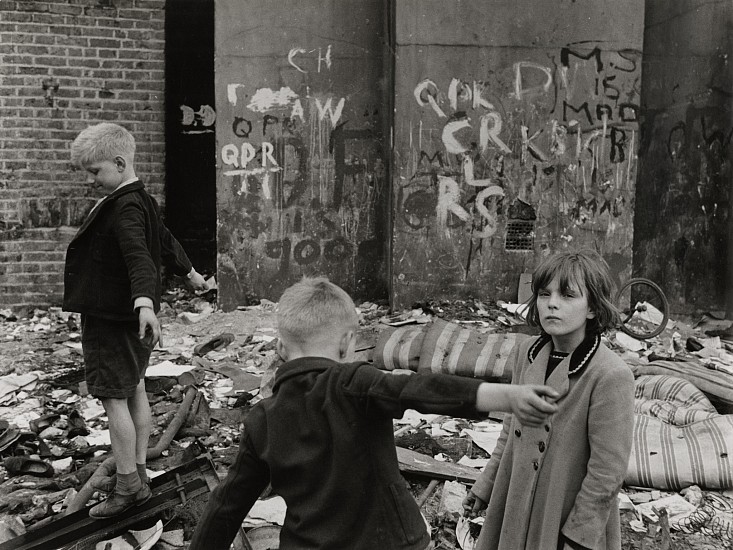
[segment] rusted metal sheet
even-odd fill
[[[352,0],[326,3],[316,1],[216,0],[216,60],[218,265],[220,305],[227,311],[244,302],[249,293],[277,301],[282,290],[304,275],[325,275],[357,297],[386,295],[386,261],[388,200],[384,136],[389,92],[383,69],[385,13],[383,1]]]
[[[731,197],[733,182],[733,95],[733,66],[730,61],[731,49],[730,29],[733,25],[733,4],[699,0],[687,0],[673,4],[659,0],[649,0],[647,4],[647,17],[642,92],[644,115],[640,155],[641,161],[635,217],[634,273],[655,280],[665,290],[672,312],[685,313],[725,309],[726,290],[728,290],[728,312],[733,315],[733,231],[731,213]]]
[[[393,201],[394,231],[392,261],[393,304],[401,307],[426,298],[479,295],[491,298],[516,299],[519,273],[532,269],[539,259],[554,251],[590,247],[602,252],[617,279],[629,278],[632,264],[633,212],[637,160],[644,1],[626,0],[610,4],[599,0],[580,3],[561,1],[478,2],[423,0],[396,1],[396,57]]]

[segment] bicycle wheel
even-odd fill
[[[669,305],[667,299],[662,290],[657,284],[647,278],[633,278],[624,284],[617,293],[615,302],[621,313],[621,324],[619,329],[630,336],[639,339],[648,339],[658,335],[665,329],[669,318]]]

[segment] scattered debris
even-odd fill
[[[125,534],[109,540],[102,541],[96,544],[95,550],[150,550],[157,542],[160,539],[163,532],[163,523],[159,519],[154,526],[148,529],[137,531],[131,529]]]
[[[254,527],[262,525],[272,524],[282,526],[284,522],[287,507],[283,498],[279,496],[273,496],[258,500],[252,508],[249,513],[243,524],[244,528]]]
[[[463,466],[455,463],[439,461],[430,456],[404,448],[398,447],[397,452],[398,459],[401,471],[412,474],[425,476],[433,479],[456,480],[468,483],[472,483],[476,481],[480,472],[479,470]]]
[[[97,541],[108,541],[148,520],[209,493],[219,482],[209,455],[203,454],[152,478],[151,483],[153,497],[145,503],[132,508],[113,518],[98,520],[89,517],[87,509],[81,509],[63,514],[57,514],[48,521],[40,522],[20,536],[0,544],[0,550],[44,550],[50,548],[94,548]]]
[[[85,507],[101,497],[89,482],[114,474],[106,415],[99,401],[85,393],[79,317],[56,308],[37,309],[21,315],[0,309],[0,459],[0,549],[58,547],[73,543],[79,548],[147,547],[166,550],[185,547],[208,493],[235,460],[242,420],[252,405],[269,394],[280,359],[276,352],[275,304],[266,300],[225,313],[215,309],[215,291],[196,293],[179,290],[166,293],[161,314],[164,347],[154,349],[145,379],[154,422],[148,466],[157,488],[150,505],[105,527],[86,518]],[[501,429],[501,416],[478,422],[408,411],[394,426],[401,470],[430,525],[435,549],[472,549],[483,518],[464,519],[460,501],[489,459]],[[364,303],[357,307],[361,323],[357,348],[377,365],[396,373],[426,368],[423,345],[437,350],[439,336],[456,324],[468,339],[447,340],[447,356],[465,357],[494,345],[500,365],[476,374],[476,360],[467,368],[463,359],[456,369],[459,374],[504,377],[503,364],[513,344],[537,332],[525,324],[522,305],[468,299],[423,302],[404,312],[391,312],[384,304]],[[733,392],[727,409],[727,388],[733,388],[733,333],[730,322],[710,315],[697,320],[675,319],[661,335],[642,342],[617,332],[605,341],[635,369],[637,376],[667,374],[684,377],[709,397],[719,416],[733,413]],[[695,485],[667,491],[654,487],[625,487],[620,498],[625,547],[650,549],[691,537],[704,543],[684,548],[719,548],[733,539],[733,492]],[[266,549],[276,542],[286,507],[278,495],[268,495],[259,500],[240,531],[240,548]],[[674,412],[665,404],[655,409],[657,416],[674,419]],[[180,475],[185,464],[194,464],[200,473]],[[398,352],[396,342],[401,337],[412,346]]]

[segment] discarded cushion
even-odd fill
[[[733,460],[729,455],[733,449],[733,415],[720,415],[705,394],[692,383],[680,377],[663,374],[638,376],[636,382],[633,449],[625,481],[629,485],[676,491],[691,485],[698,485],[707,489],[727,489],[733,487]],[[391,370],[399,368],[421,371],[449,373],[500,382],[511,382],[511,369],[506,365],[515,347],[530,336],[523,334],[482,334],[473,329],[438,319],[426,326],[406,326],[381,333],[375,349],[374,361],[377,366]],[[664,373],[666,365],[648,364]],[[689,364],[664,361],[674,367]],[[703,368],[705,375],[720,374]],[[708,387],[720,395],[724,391]],[[710,376],[704,378],[712,387]],[[632,367],[639,374],[639,367]]]
[[[422,343],[424,336],[424,329],[426,325],[408,325],[382,331],[379,335],[372,359],[375,366],[384,370],[407,369],[417,372]]]
[[[530,336],[519,333],[481,333],[474,329],[437,319],[427,327],[419,354],[418,371],[437,372],[477,378],[494,382],[511,382],[511,367],[507,362],[515,347]]]
[[[699,363],[691,361],[673,361],[659,360],[647,363],[639,362],[630,366],[636,375],[671,375],[687,380],[704,393],[712,402],[720,413],[727,414],[733,414],[733,376],[723,372],[709,369]]]
[[[728,489],[733,487],[733,421],[733,415],[719,415],[706,397],[689,382],[676,377],[647,375],[637,378],[633,446],[625,481],[627,485],[677,491],[694,484],[707,489]]]

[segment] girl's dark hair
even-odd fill
[[[529,325],[541,327],[537,305],[538,294],[540,290],[549,286],[553,279],[557,277],[560,291],[565,292],[572,286],[579,288],[587,297],[590,310],[596,315],[587,321],[586,333],[601,333],[620,324],[620,314],[612,299],[614,288],[608,264],[599,254],[590,250],[581,251],[560,253],[543,260],[533,273],[532,284],[532,295],[528,304],[527,321]]]

